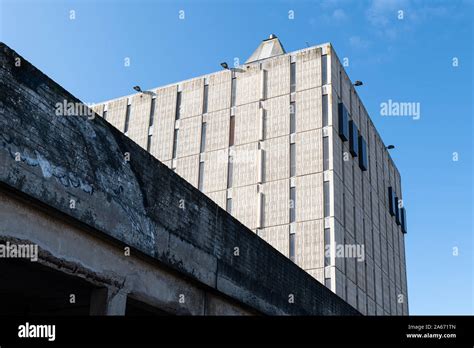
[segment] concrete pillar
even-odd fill
[[[107,288],[99,288],[92,290],[91,294],[90,305],[90,314],[95,316],[100,315],[125,315],[127,295],[125,292],[119,291],[115,289]]]

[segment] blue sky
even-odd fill
[[[391,153],[401,173],[409,231],[406,239],[410,314],[473,314],[473,178],[472,174],[473,92],[472,78],[473,44],[473,1],[422,1],[418,0],[354,1],[145,1],[119,0],[45,1],[0,0],[0,39],[84,102],[97,102],[133,93],[131,87],[137,84],[147,89],[219,70],[219,62],[245,61],[262,39],[275,32],[288,52],[323,42],[332,42],[339,57],[349,59],[348,73],[352,80],[361,80],[365,83],[358,91],[385,143],[397,146]],[[421,103],[421,116],[418,121],[408,117],[384,117],[380,115],[380,104],[389,100]],[[127,56],[130,60],[130,67],[123,66]],[[455,247],[460,251],[458,256],[452,255]],[[289,11],[294,11],[294,19],[289,19]],[[184,19],[179,18],[180,10],[184,10]],[[458,59],[458,66],[453,66],[453,58]],[[70,19],[71,11],[75,11],[75,19]],[[456,151],[459,160],[452,161]]]

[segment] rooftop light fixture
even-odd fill
[[[228,69],[229,69],[229,67],[227,63],[226,62],[223,62],[219,64],[223,67],[221,68]]]
[[[362,86],[363,84],[363,82],[359,80],[357,80],[356,82],[355,80],[354,86]]]
[[[394,149],[396,147],[393,145],[389,145],[385,148],[388,150]]]

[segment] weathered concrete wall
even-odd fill
[[[127,245],[186,277],[265,314],[318,315],[358,314],[358,312],[245,227],[201,193],[101,118],[90,120],[81,115],[59,116],[55,115],[55,104],[64,102],[81,104],[78,100],[2,43],[0,49],[0,130],[0,182],[68,216],[102,234]],[[2,223],[0,232],[5,235],[8,224]]]

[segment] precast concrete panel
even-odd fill
[[[289,136],[284,136],[282,137],[274,138],[267,140],[263,143],[264,163],[264,181],[266,182],[289,178],[290,174],[290,170],[289,166],[290,162],[290,149]]]
[[[205,118],[206,125],[205,144],[204,151],[207,152],[227,148],[229,145],[229,137],[230,115],[229,109],[208,113]]]
[[[200,153],[201,141],[201,132],[202,116],[190,117],[192,118],[181,119],[179,122],[179,133],[177,145],[177,157],[183,157]]]
[[[268,139],[290,134],[290,99],[289,95],[285,95],[263,101],[263,107],[265,111],[264,129],[265,139]]]
[[[258,170],[259,166],[258,159],[258,142],[246,144],[245,145],[235,146],[231,152],[233,156],[233,181],[232,186],[235,187],[244,186],[257,183],[258,177]]]
[[[151,96],[144,94],[139,94],[131,97],[131,106],[129,123],[128,130],[128,137],[145,149],[147,148],[148,135],[149,131],[149,125],[151,106]]]
[[[259,230],[258,235],[263,239],[270,244],[281,253],[287,257],[289,257],[289,225],[281,225],[279,226],[269,227]]]
[[[265,71],[266,75],[266,98],[271,98],[282,95],[290,93],[290,55],[286,55],[266,60],[262,63],[262,67]]]
[[[171,160],[173,153],[173,147],[176,111],[177,86],[172,86],[170,87],[161,88],[156,90],[156,95],[154,115],[153,135],[151,140],[150,153],[160,160],[162,161]]]
[[[239,145],[258,141],[260,138],[260,131],[258,125],[260,122],[260,118],[259,103],[257,102],[236,107],[235,112],[235,137],[234,141],[235,145]]]
[[[235,73],[236,92],[235,99],[235,105],[238,106],[258,101],[260,98],[261,92],[261,82],[262,84],[261,72],[258,64],[251,64],[246,66],[241,70],[236,70]]]
[[[258,213],[257,209],[261,209],[258,205],[258,198],[257,185],[246,186],[232,189],[232,215],[248,228],[253,229],[257,228],[257,219]]]
[[[308,131],[296,134],[296,139],[295,143],[296,149],[296,176],[317,173],[323,171],[323,146],[322,133],[321,129],[315,129],[317,130]]]
[[[194,155],[190,156],[184,157],[177,159],[176,169],[176,173],[179,175],[195,187],[198,187],[199,169],[199,155]]]
[[[107,103],[107,121],[120,131],[124,132],[125,126],[126,112],[128,101],[128,97],[123,98]]]
[[[314,174],[296,177],[296,221],[304,221],[324,218],[323,217],[323,176],[322,173]]]
[[[321,66],[321,62],[322,48],[313,48],[311,49],[305,50],[296,54],[296,90],[300,91],[316,87],[320,87],[322,85]]]
[[[231,100],[231,82],[232,74],[230,70],[225,70],[208,76],[208,100],[207,111],[212,112],[216,111],[230,108]]]
[[[375,273],[374,263],[373,259],[367,255],[366,260],[366,282],[367,280],[366,288],[367,294],[370,298],[375,299],[375,276],[374,271]]]
[[[355,237],[354,232],[354,200],[352,194],[345,187],[345,195],[344,193],[345,201],[345,228],[346,232],[350,234],[353,237]]]
[[[296,223],[295,230],[295,242],[296,246],[295,261],[301,268],[305,269],[324,268],[324,231],[323,220],[315,220]]]
[[[223,149],[205,153],[204,165],[203,190],[204,193],[223,190],[227,189],[228,154],[228,149]]]
[[[211,199],[223,209],[226,210],[227,195],[227,191],[225,190],[221,190],[223,191],[216,191],[207,193],[207,196]]]
[[[357,308],[363,315],[367,315],[367,298],[366,294],[363,290],[363,289],[358,288],[358,304]]]
[[[296,111],[296,132],[302,132],[323,127],[322,126],[322,91],[320,87],[307,90],[303,90],[296,93],[295,99]]]
[[[346,279],[347,301],[349,304],[356,308],[357,308],[357,288],[354,282],[349,279]]]
[[[289,197],[289,180],[285,179],[285,180],[274,181],[263,184],[264,202],[264,227],[286,224],[289,224],[289,210],[290,206]],[[298,198],[298,191],[297,196]]]
[[[181,98],[180,118],[183,119],[203,114],[203,106],[204,78],[199,78],[182,83]]]

